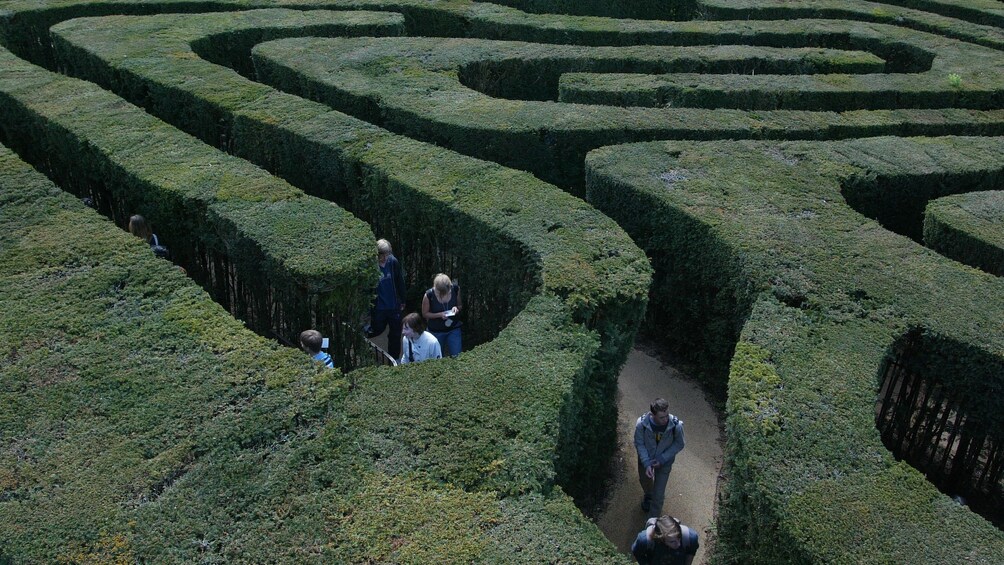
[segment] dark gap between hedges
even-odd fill
[[[876,424],[884,444],[898,459],[908,463],[920,472],[944,494],[962,496],[970,508],[1000,529],[1004,529],[1004,412],[1001,408],[1000,390],[1004,387],[1004,363],[998,358],[965,344],[914,329],[903,336],[891,347],[879,371],[880,387],[876,404]]]
[[[12,114],[0,124],[0,141],[64,190],[80,198],[89,197],[98,211],[124,230],[131,214],[141,214],[152,224],[161,243],[169,248],[173,262],[178,265],[219,304],[259,335],[288,344],[306,327],[316,327],[332,339],[332,352],[343,364],[342,370],[350,370],[359,365],[372,363],[361,334],[330,315],[331,311],[319,305],[318,296],[282,277],[261,276],[269,261],[252,241],[228,242],[208,221],[207,212],[181,200],[165,200],[165,195],[110,161],[91,145],[81,141],[60,126],[50,123],[44,132],[37,116],[10,97],[0,94],[0,105],[10,108]]]
[[[331,149],[291,136],[279,128],[247,123],[237,126],[227,112],[213,112],[206,118],[181,124],[178,119],[164,119],[229,153],[251,161],[307,193],[336,203],[371,225],[377,236],[389,239],[402,262],[407,284],[406,311],[419,311],[423,295],[436,273],[445,272],[461,284],[466,318],[477,323],[464,325],[464,349],[492,340],[526,304],[539,282],[530,267],[532,260],[508,243],[489,243],[474,225],[462,226],[463,218],[439,213],[439,203],[419,195],[412,196],[414,204],[410,206],[400,201],[409,199],[401,194],[386,193],[383,197],[389,204],[385,209],[374,191],[394,190],[378,172],[356,164],[320,162],[315,166],[304,162],[315,158],[322,162]],[[208,37],[191,44],[193,51],[208,62],[233,69],[252,82],[257,78],[251,58],[251,49],[261,41],[304,35],[303,29],[264,34],[259,32],[226,33]],[[280,156],[264,147],[239,142],[234,129],[253,128],[283,148],[300,148],[300,161],[291,154]],[[450,225],[455,235],[439,233],[435,226]],[[494,274],[500,271],[513,273],[512,277],[501,281]],[[419,214],[430,214],[424,221],[419,220]],[[254,139],[256,135],[244,134],[243,139]],[[485,263],[491,256],[492,269]],[[434,229],[422,228],[423,223]]]
[[[861,214],[878,222],[888,230],[910,238],[923,245],[923,226],[925,209],[929,201],[948,195],[995,190],[1000,190],[1004,185],[1004,169],[988,170],[965,173],[907,173],[892,175],[866,170],[848,177],[841,183],[841,193],[848,205]]]

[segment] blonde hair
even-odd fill
[[[655,528],[653,534],[653,540],[664,544],[670,547],[680,547],[682,540],[682,531],[679,521],[669,515],[665,515],[658,518],[655,522]]]
[[[129,232],[133,235],[142,239],[146,242],[149,242],[152,236],[152,229],[143,216],[137,214],[130,217],[128,227]]]
[[[441,273],[434,276],[433,286],[437,293],[444,295],[450,291],[452,287],[452,280],[445,274]]]
[[[377,242],[377,246],[378,254],[389,255],[393,253],[391,244],[388,240],[384,239],[378,239]]]

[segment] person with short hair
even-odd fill
[[[400,364],[415,363],[431,359],[438,359],[443,357],[440,343],[431,333],[426,331],[427,326],[424,319],[418,313],[409,313],[402,321],[402,355],[400,359]]]
[[[444,351],[452,357],[457,357],[462,351],[461,321],[457,318],[462,306],[459,290],[459,284],[452,281],[446,274],[440,273],[434,277],[433,287],[427,290],[423,297],[422,308],[422,315],[428,322],[429,331],[433,334],[440,343]]]
[[[650,404],[650,411],[637,419],[635,427],[634,441],[637,451],[639,480],[644,492],[642,509],[652,517],[661,516],[667,483],[676,456],[685,447],[683,421],[668,413],[668,402],[662,398],[657,398]]]
[[[646,526],[638,535],[631,548],[632,553],[638,563],[645,565],[687,565],[691,562],[699,547],[699,541],[697,532],[681,523],[678,519],[668,515],[664,515],[660,517],[648,519]]]
[[[329,368],[334,368],[334,363],[331,355],[326,352],[322,351],[323,337],[319,331],[312,329],[302,331],[299,338],[301,347],[304,351],[311,355],[313,359],[320,362],[325,366]]]
[[[376,289],[376,295],[371,312],[371,321],[366,331],[368,337],[374,337],[383,333],[384,329],[388,328],[387,346],[389,355],[396,359],[400,357],[401,335],[401,318],[405,305],[405,285],[402,265],[394,256],[390,241],[380,238],[377,242],[378,258],[378,264],[381,276]]]

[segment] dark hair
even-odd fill
[[[651,403],[650,408],[651,413],[654,414],[661,412],[668,412],[669,406],[668,401],[663,398],[657,398]]]
[[[316,354],[320,352],[322,344],[323,338],[319,331],[312,329],[302,331],[299,338],[302,348],[309,353]]]
[[[410,313],[403,318],[402,325],[406,326],[420,334],[427,330],[427,324],[423,317],[417,313]]]

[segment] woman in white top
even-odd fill
[[[431,333],[426,331],[426,322],[418,313],[409,313],[402,321],[402,354],[400,364],[419,362],[425,360],[442,358],[442,350],[439,342]]]

